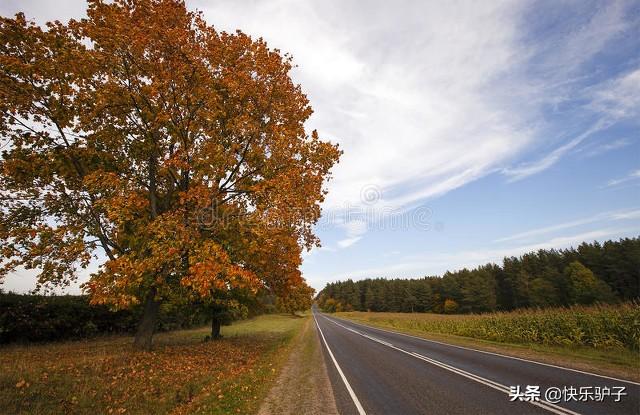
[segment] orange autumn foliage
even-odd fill
[[[253,397],[260,394],[260,388],[273,380],[272,363],[286,348],[282,334],[276,333],[272,336],[232,336],[216,342],[201,342],[198,337],[201,332],[191,330],[164,334],[159,337],[153,353],[139,352],[132,349],[128,338],[112,336],[81,342],[68,342],[5,348],[0,356],[0,380],[7,386],[0,398],[1,413],[102,414],[163,414],[224,413],[225,406],[232,405],[242,408],[254,408],[260,402]],[[242,399],[221,399],[217,396],[229,397],[241,393]]]
[[[0,66],[0,133],[9,140],[0,160],[1,205],[0,214],[0,278],[18,267],[37,270],[40,287],[67,285],[76,279],[78,268],[87,267],[93,259],[102,263],[85,287],[95,303],[108,303],[119,307],[186,294],[205,298],[216,290],[266,287],[280,293],[304,283],[299,271],[302,249],[319,244],[312,230],[320,215],[320,205],[326,193],[323,186],[340,154],[337,146],[321,140],[316,132],[306,133],[304,123],[313,112],[305,95],[289,76],[292,58],[268,47],[264,41],[243,34],[219,32],[207,25],[200,14],[188,11],[183,2],[174,0],[119,0],[109,3],[91,0],[86,19],[38,27],[20,14],[12,18],[0,17]]]
[[[303,312],[309,310],[313,303],[313,298],[316,291],[305,282],[292,287],[283,295],[277,298],[277,308],[283,312],[294,314],[299,311]]]

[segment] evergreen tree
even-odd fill
[[[541,250],[516,257],[504,258],[502,267],[495,264],[488,264],[470,270],[448,271],[441,277],[429,277],[420,279],[382,278],[329,283],[319,295],[323,302],[330,298],[334,300],[332,308],[340,308],[360,310],[399,312],[476,313],[527,307],[544,307],[635,299],[640,298],[639,286],[640,272],[640,238],[628,238],[604,243],[581,244],[577,249],[553,250]]]
[[[558,303],[557,291],[553,284],[544,278],[534,278],[529,285],[529,302],[532,307],[547,307],[555,305]]]

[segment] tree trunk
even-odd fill
[[[219,339],[222,337],[220,333],[221,327],[221,321],[218,319],[214,317],[212,320],[211,331],[211,339]]]
[[[149,351],[152,345],[152,340],[159,312],[160,302],[156,300],[156,290],[154,286],[149,292],[145,300],[143,314],[136,333],[134,344],[136,348]]]

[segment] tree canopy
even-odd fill
[[[297,311],[305,311],[311,308],[315,291],[314,289],[305,283],[303,283],[290,290],[284,295],[277,297],[276,306],[280,311],[290,313],[295,315]]]
[[[117,0],[113,2],[89,1],[86,19],[47,23],[44,29],[27,20],[23,14],[0,19],[0,112],[0,132],[7,140],[0,162],[1,207],[0,212],[0,278],[18,267],[38,270],[39,287],[65,286],[77,278],[77,271],[96,259],[102,265],[85,286],[94,303],[125,307],[144,302],[148,319],[143,345],[150,346],[149,326],[159,302],[177,294],[206,298],[216,291],[238,288],[255,290],[262,286],[284,292],[303,283],[298,269],[301,251],[320,243],[312,231],[325,193],[323,185],[341,154],[336,145],[321,140],[316,132],[306,133],[304,123],[313,112],[305,95],[291,79],[292,58],[244,34],[219,32],[207,25],[200,14],[188,11],[181,0]]]

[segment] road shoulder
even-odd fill
[[[334,415],[338,414],[331,384],[327,372],[326,363],[322,351],[319,337],[312,318],[307,317],[302,329],[293,342],[288,360],[283,367],[275,384],[268,394],[259,411],[258,415],[303,414],[318,415],[323,414]]]

